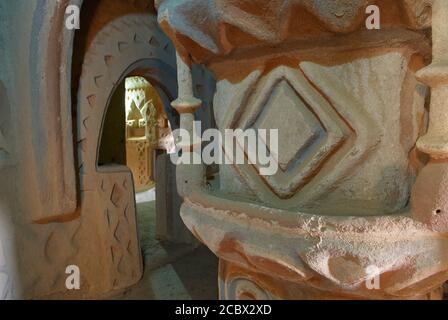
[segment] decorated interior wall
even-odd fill
[[[100,148],[103,131],[110,130],[103,124],[114,91],[126,77],[138,75],[150,80],[159,95],[169,122],[174,127],[178,126],[178,115],[169,105],[177,93],[175,51],[170,41],[159,28],[152,3],[147,1],[114,0],[114,5],[109,1],[97,1],[97,5],[82,6],[84,1],[19,1],[3,1],[0,5],[0,119],[0,192],[0,298],[96,298],[109,296],[138,282],[142,275],[142,264],[135,218],[135,204],[132,174],[127,166],[99,165]],[[82,14],[84,24],[80,30],[68,30],[65,26],[65,9],[70,3],[86,9]],[[78,266],[81,276],[81,290],[69,291],[66,284],[67,272],[69,266]],[[198,77],[201,87],[210,85]],[[213,87],[213,77],[209,82]]]

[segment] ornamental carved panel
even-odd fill
[[[224,299],[331,299],[335,298],[374,299],[433,299],[441,297],[441,287],[448,278],[448,259],[444,234],[447,229],[446,173],[448,154],[446,97],[447,23],[448,4],[443,1],[308,1],[302,0],[253,2],[249,1],[178,1],[164,0],[159,4],[158,21],[175,43],[178,52],[179,96],[172,104],[181,114],[181,122],[187,131],[190,126],[191,112],[201,107],[192,94],[189,78],[191,62],[202,62],[213,71],[218,80],[214,103],[216,123],[221,131],[232,129],[278,129],[278,171],[272,175],[262,175],[259,162],[220,165],[219,186],[211,189],[204,186],[204,167],[185,164],[177,167],[178,189],[185,200],[180,213],[189,229],[220,258],[220,297]],[[366,10],[371,4],[381,12],[381,27],[375,31],[366,27]],[[237,146],[249,159],[250,151],[244,142]],[[193,153],[196,147],[193,143],[182,150]],[[233,156],[224,149],[227,158]]]

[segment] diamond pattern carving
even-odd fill
[[[290,198],[314,176],[325,162],[335,153],[353,132],[324,97],[314,88],[300,71],[285,67],[279,67],[262,79],[253,93],[245,112],[237,122],[236,127],[260,129],[279,129],[279,170],[275,175],[262,177],[271,190],[281,198]],[[289,136],[295,136],[292,144]],[[259,165],[254,166],[259,169]]]
[[[112,203],[113,203],[115,207],[119,207],[120,205],[120,201],[122,198],[123,194],[123,190],[115,183],[112,189],[110,199]]]
[[[255,129],[279,129],[279,166],[283,171],[287,171],[288,167],[294,166],[299,162],[304,160],[306,153],[320,144],[327,137],[327,133],[317,117],[313,113],[307,105],[288,82],[285,78],[275,85],[265,106],[263,111],[254,124]],[[277,116],[284,111],[288,116],[286,120]],[[290,144],[288,138],[292,136],[296,137],[294,144]]]

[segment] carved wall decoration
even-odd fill
[[[138,140],[128,140],[126,143],[126,151],[127,165],[131,170],[133,174],[134,182],[137,191],[149,188],[154,185],[153,168],[153,154],[154,150],[151,145],[147,139],[142,139]]]
[[[160,24],[170,36],[179,52],[179,93],[176,89],[174,48],[160,30],[153,14],[118,14],[89,34],[75,112],[76,149],[73,153],[71,75],[74,33],[64,28],[65,5],[84,3],[78,0],[0,3],[0,45],[17,71],[8,70],[11,84],[7,89],[7,104],[0,91],[0,128],[1,210],[0,231],[0,298],[23,297],[99,297],[135,284],[141,276],[142,268],[136,229],[133,178],[124,166],[98,165],[98,147],[108,100],[124,76],[145,76],[158,90],[166,115],[155,119],[154,109],[146,105],[148,117],[141,125],[157,123],[159,135],[164,138],[180,124],[177,114],[166,106],[178,95],[179,99],[173,103],[186,125],[198,114],[210,112],[211,98],[203,101],[207,109],[201,109],[200,93],[210,96],[205,74],[192,63],[204,63],[218,78],[215,112],[218,128],[280,128],[284,147],[279,174],[271,177],[260,176],[257,165],[220,168],[218,190],[205,188],[206,167],[178,166],[176,187],[185,200],[180,213],[187,227],[220,258],[220,293],[222,299],[331,298],[415,299],[440,298],[439,289],[448,276],[446,176],[446,115],[445,44],[447,7],[444,0],[357,1],[259,1],[254,11],[254,1],[157,0]],[[365,6],[376,3],[385,12],[382,30],[371,34],[364,30]],[[64,267],[76,263],[83,271],[81,292],[67,293],[64,284]],[[370,266],[375,266],[383,278],[381,290],[370,291],[365,284]],[[4,44],[4,31],[14,28],[22,35],[18,40],[8,36]],[[9,263],[17,263],[22,276],[17,283]],[[20,131],[11,127],[11,108],[16,114]],[[170,140],[159,139],[161,146],[172,145]],[[183,151],[190,152],[200,146],[190,145]],[[144,131],[143,136],[154,137],[154,131]],[[17,245],[17,258],[9,248]],[[148,7],[149,2],[131,1]],[[195,73],[203,80],[194,82]],[[14,130],[14,145],[9,141]]]
[[[158,27],[155,16],[147,14],[132,14],[117,19],[99,32],[86,53],[76,115],[78,167],[80,193],[79,208],[70,216],[59,215],[33,221],[32,216],[21,217],[24,211],[40,193],[35,190],[26,197],[22,196],[21,201],[15,201],[14,194],[6,194],[6,203],[20,203],[21,207],[6,208],[6,217],[13,212],[17,221],[15,233],[20,235],[17,246],[21,251],[17,260],[11,253],[5,254],[9,262],[18,262],[20,269],[20,287],[8,280],[6,292],[1,288],[2,294],[7,295],[17,291],[17,297],[28,298],[69,296],[73,298],[99,298],[132,285],[140,280],[142,273],[142,265],[135,218],[135,198],[132,177],[128,168],[113,166],[98,166],[98,153],[104,117],[108,106],[108,100],[117,85],[129,74],[137,71],[158,84],[164,85],[159,94],[166,106],[175,94],[175,64],[173,47]],[[65,284],[65,268],[73,263],[82,270],[80,291],[67,291]],[[33,167],[29,167],[25,170],[37,170],[36,174],[46,174]],[[44,153],[50,152],[43,148],[38,151]],[[55,200],[60,201],[58,194],[54,194]],[[172,112],[166,112],[171,121]],[[4,226],[4,222],[0,220],[0,227]],[[13,178],[16,172],[10,170]],[[159,45],[154,46],[155,38]],[[13,193],[16,187],[12,188],[8,185]]]
[[[416,124],[422,121],[425,87],[419,86],[414,97],[409,100],[401,100],[401,91],[391,92],[381,89],[390,86],[413,90],[416,79],[410,79],[402,65],[408,63],[413,51],[403,54],[388,53],[371,59],[362,59],[333,67],[325,67],[304,61],[297,69],[281,66],[251,84],[253,89],[242,90],[247,84],[232,85],[225,82],[219,82],[216,101],[220,101],[227,113],[226,119],[218,125],[225,128],[248,128],[279,129],[279,153],[280,169],[276,175],[263,177],[259,175],[257,166],[241,165],[237,169],[252,191],[267,204],[272,204],[284,208],[298,208],[325,214],[347,214],[347,205],[353,214],[377,214],[396,211],[405,206],[415,174],[407,155],[415,143],[419,128]],[[396,127],[392,113],[394,109],[397,114],[407,109],[410,116],[402,119],[402,126],[411,127],[410,140],[403,143],[401,148],[393,150],[390,146],[390,140],[382,141],[381,137],[387,129],[397,145],[401,143],[401,127]],[[356,68],[372,71],[366,74],[368,84],[375,94],[360,91],[363,84]],[[370,162],[387,163],[389,172],[379,166],[375,177],[365,171]],[[245,92],[244,99],[225,99],[230,86],[235,86],[232,90]],[[338,181],[345,180],[348,173],[355,176],[348,184]],[[385,76],[382,83],[373,80],[381,73]],[[344,208],[339,208],[333,201],[344,201]],[[286,121],[277,116],[280,112],[288,115]],[[348,193],[347,188],[365,191],[355,191]],[[390,159],[384,154],[393,154],[394,159]],[[340,78],[347,79],[347,85],[341,82]],[[383,103],[386,99],[390,102],[386,107]],[[367,208],[363,200],[371,202]],[[383,109],[383,115],[374,114]],[[291,142],[290,136],[297,137]],[[360,186],[355,187],[355,180]],[[225,86],[226,90],[218,91]]]
[[[219,270],[219,280],[220,298],[227,300],[270,300],[275,298],[265,287],[269,284],[258,278],[261,277],[248,277],[247,271],[240,273],[237,267],[221,260]]]
[[[156,115],[156,109],[151,94],[151,84],[141,77],[130,77],[126,79],[126,103],[126,161],[132,172],[133,172],[134,182],[137,189],[147,188],[154,182],[153,171],[153,151],[152,146],[156,144],[157,139],[156,132],[156,125],[154,122]]]
[[[157,137],[156,134],[157,109],[163,110],[160,99],[158,99],[157,94],[152,87],[151,84],[141,77],[130,77],[126,79],[126,104],[127,138],[133,138],[144,137],[150,141],[150,144],[156,144]],[[135,132],[132,131],[136,128]]]
[[[52,1],[0,2],[0,52],[2,63],[0,81],[7,81],[6,91],[11,108],[4,108],[6,95],[0,94],[0,129],[2,136],[0,162],[2,181],[0,185],[0,241],[5,259],[0,258],[0,298],[100,298],[129,287],[140,280],[142,269],[135,217],[134,187],[131,172],[125,166],[101,165],[99,154],[107,108],[112,94],[127,76],[142,76],[150,81],[161,99],[164,115],[156,120],[164,139],[160,139],[160,148],[172,148],[169,131],[179,127],[179,115],[168,105],[177,94],[175,51],[171,42],[159,28],[151,1],[141,0],[91,1],[65,0]],[[65,28],[65,9],[68,4],[79,5],[83,9],[94,10],[93,16],[82,14],[82,29],[76,32]],[[81,269],[81,291],[67,291],[65,285],[65,268],[73,263]],[[178,201],[170,214],[173,219],[179,220]],[[198,84],[204,92],[210,92],[205,82]],[[173,191],[174,181],[169,181],[169,189]]]
[[[141,77],[130,77],[126,79],[126,142],[127,164],[133,173],[136,188],[140,190],[153,186],[155,178],[154,173],[154,166],[155,150],[164,150],[172,153],[174,146],[174,140],[167,115],[164,111],[163,105],[156,91],[148,81]]]
[[[432,1],[428,0],[401,0],[388,3],[378,3],[374,0],[356,0],[350,1],[340,0],[327,2],[303,0],[274,1],[264,0],[257,2],[258,6],[263,8],[266,14],[262,16],[253,9],[251,0],[234,1],[230,3],[226,0],[214,1],[212,6],[207,0],[189,0],[179,3],[169,0],[163,0],[158,5],[158,19],[164,29],[177,45],[189,48],[189,39],[198,44],[191,53],[194,58],[198,58],[202,61],[209,61],[215,56],[224,56],[243,47],[249,47],[255,43],[262,44],[277,44],[291,41],[322,37],[328,37],[334,33],[347,33],[362,30],[365,26],[365,8],[371,4],[379,4],[381,12],[390,12],[383,17],[382,24],[389,26],[405,24],[414,29],[423,29],[428,27],[431,19],[429,7]],[[202,20],[198,17],[197,11],[214,18],[206,29],[202,28]],[[183,15],[172,16],[171,11],[179,9],[183,10]]]

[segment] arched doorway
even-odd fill
[[[108,127],[109,112],[114,99],[121,94],[123,98],[126,78],[138,76],[146,79],[156,91],[172,130],[179,126],[179,117],[169,103],[177,96],[175,53],[171,43],[159,29],[155,16],[148,14],[130,14],[116,18],[100,30],[91,41],[83,57],[82,70],[79,80],[76,113],[78,167],[81,203],[79,238],[94,239],[96,246],[82,245],[82,256],[78,257],[90,265],[85,275],[90,286],[90,294],[97,292],[118,292],[135,284],[142,278],[144,263],[141,253],[139,224],[136,213],[134,177],[126,162],[125,139],[125,130],[121,130],[123,137],[119,137],[112,127]],[[173,167],[170,174],[164,174],[165,186],[170,190],[161,192],[166,203],[172,204],[177,194]],[[186,235],[193,239],[181,221],[178,214],[172,216],[172,220],[177,219],[176,226],[184,229]],[[124,128],[125,120],[124,99],[118,99],[123,102],[117,114],[121,112],[122,121],[118,121]],[[168,255],[164,255],[165,263],[174,257],[167,249]],[[115,147],[105,152],[101,145],[114,145]],[[211,284],[215,285],[213,268],[211,274]],[[197,90],[204,90],[204,85],[198,85]],[[165,157],[163,164],[167,165],[169,160]],[[168,211],[175,212],[176,207],[171,207]]]
[[[117,157],[99,165],[101,143],[107,111],[115,92],[128,76],[144,75],[153,85],[162,100],[172,127],[176,127],[178,122],[177,115],[169,108],[169,103],[176,94],[176,77],[174,51],[170,43],[159,29],[155,17],[148,14],[135,14],[119,17],[98,32],[85,53],[79,83],[77,117],[78,139],[78,161],[81,196],[81,219],[87,218],[95,223],[96,233],[100,235],[98,239],[104,252],[98,255],[104,259],[102,264],[109,266],[109,285],[115,290],[136,283],[142,275],[142,264],[135,211],[135,196],[132,173]]]
[[[114,89],[105,112],[98,151],[98,170],[103,171],[108,168],[116,170],[120,167],[131,172],[137,208],[137,213],[141,246],[144,256],[152,255],[154,261],[154,252],[148,252],[148,248],[158,245],[157,240],[179,244],[198,245],[193,236],[185,227],[179,216],[179,212],[181,201],[176,189],[175,168],[170,159],[170,154],[175,152],[174,138],[172,134],[172,126],[165,111],[164,105],[156,87],[157,83],[150,73],[145,72],[140,69],[130,73]]]

